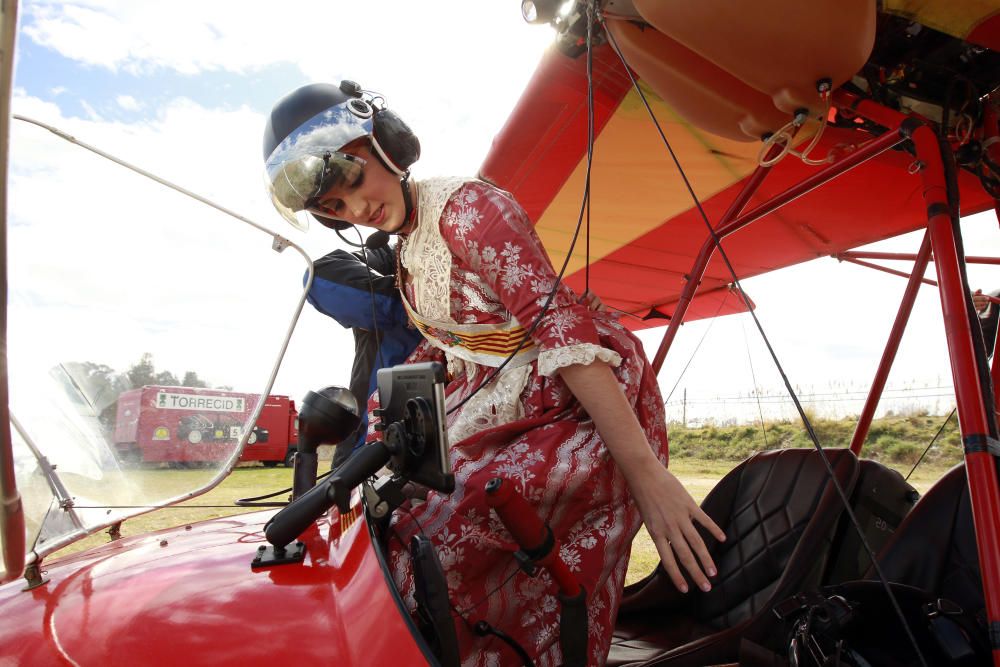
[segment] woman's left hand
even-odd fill
[[[701,589],[709,590],[711,586],[706,575],[715,576],[716,568],[705,544],[694,524],[701,523],[718,541],[725,541],[725,534],[700,508],[681,483],[656,457],[636,416],[609,366],[597,361],[588,365],[572,365],[560,369],[560,375],[593,420],[617,465],[624,475],[644,523],[655,543],[665,570],[679,591],[687,592],[688,588],[679,566],[684,568]]]
[[[686,570],[695,584],[704,591],[712,589],[708,578],[717,575],[717,569],[705,543],[695,526],[695,521],[706,529],[720,542],[725,541],[725,534],[697,504],[678,479],[667,469],[659,465],[648,467],[641,475],[644,479],[628,479],[630,488],[637,504],[644,523],[659,553],[664,569],[676,587],[683,593],[688,592],[688,586],[682,573],[681,566]]]

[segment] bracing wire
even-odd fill
[[[664,405],[668,404],[670,400],[686,373],[689,367],[714,324],[729,295],[728,292],[721,302],[715,313],[710,320],[707,327],[682,370],[677,380],[664,400]]]
[[[628,77],[640,98],[675,166],[705,226],[753,320],[814,446],[821,454],[820,458],[849,518],[854,526],[875,570],[908,637],[923,666],[927,667],[927,663],[902,610],[851,506],[850,501],[836,476],[831,463],[825,453],[811,422],[806,414],[776,353],[760,322],[728,256],[716,231],[713,227],[683,168],[652,109],[645,94],[640,87],[616,41],[612,32],[605,27],[609,42],[621,61]],[[598,18],[604,24],[603,17]]]
[[[904,481],[907,481],[922,461],[931,448],[935,443],[951,419],[956,413],[957,408],[956,406],[946,418],[932,439],[922,453],[904,479]]]
[[[587,143],[588,165],[592,159],[593,149],[594,125],[593,87],[593,62],[592,35],[594,19],[592,3],[588,3],[587,8],[587,74],[588,88],[587,101],[588,111],[587,134],[588,139]],[[588,168],[587,176],[588,180],[586,188],[587,196],[586,208],[585,261],[585,292],[590,293],[590,263],[591,251],[590,247],[591,235],[591,221],[590,172]]]
[[[748,336],[746,334],[744,321],[741,319],[741,327],[747,352],[748,362],[751,374],[759,414],[763,437],[765,445],[765,449],[769,449],[769,443],[767,437],[766,427],[761,404],[760,398],[750,351]]]

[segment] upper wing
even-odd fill
[[[595,141],[593,152],[589,246],[582,230],[569,262],[565,279],[576,289],[586,283],[609,305],[636,315],[624,320],[633,328],[662,325],[673,311],[694,260],[709,236],[707,227],[616,53],[605,43],[594,50]],[[545,56],[482,165],[481,176],[510,191],[526,209],[557,268],[565,260],[581,211],[587,163],[587,84],[585,55],[572,58],[552,47]],[[907,174],[914,157],[896,149],[883,154],[725,238],[723,245],[740,279],[922,228],[926,220],[919,176]],[[719,99],[725,98],[726,87],[747,86],[715,67],[679,82],[681,94],[669,105],[641,80],[655,113],[711,224],[716,225],[758,163],[759,141],[711,132],[714,109],[692,111],[688,101],[709,83],[704,77],[717,76]],[[728,295],[732,276],[716,252],[685,319],[689,320],[745,310],[741,299]],[[820,169],[789,157],[776,165],[743,211],[747,211]],[[873,138],[870,132],[829,125],[812,155],[843,154]],[[963,214],[984,210],[994,203],[971,172],[959,174]],[[671,67],[671,53],[655,55],[641,70],[656,76],[654,67]],[[889,46],[875,52],[884,58]],[[807,143],[812,132],[799,136]]]

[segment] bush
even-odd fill
[[[724,461],[738,461],[764,449],[799,448],[812,448],[813,444],[800,420],[766,422],[766,441],[759,424],[722,426],[717,423],[708,424],[700,428],[687,428],[675,423],[669,430],[671,457]],[[941,417],[912,419],[913,415],[878,419],[873,422],[863,452],[864,457],[902,463],[914,463],[940,427]],[[814,419],[812,423],[823,447],[845,447],[849,445],[856,423],[856,417],[839,420]],[[928,456],[931,460],[945,463],[959,461],[962,453],[960,436],[952,422],[945,430]]]
[[[887,456],[890,461],[912,465],[918,460],[924,448],[917,444],[909,442],[896,442],[886,447],[885,451]]]

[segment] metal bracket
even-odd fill
[[[29,591],[46,584],[49,580],[42,569],[37,561],[25,567],[23,576],[28,584],[21,591]]]
[[[398,507],[408,499],[402,492],[403,482],[395,477],[386,475],[380,478],[375,483],[363,482],[362,490],[369,512],[373,518],[380,519],[384,517],[390,512]]]
[[[276,547],[269,545],[263,545],[258,548],[257,553],[251,564],[251,569],[256,569],[278,565],[292,564],[303,562],[306,550],[304,542],[296,541],[295,543],[281,547]]]
[[[279,235],[275,234],[272,241],[272,250],[273,250],[279,253],[283,252],[285,249],[291,245],[291,242],[286,238]]]

